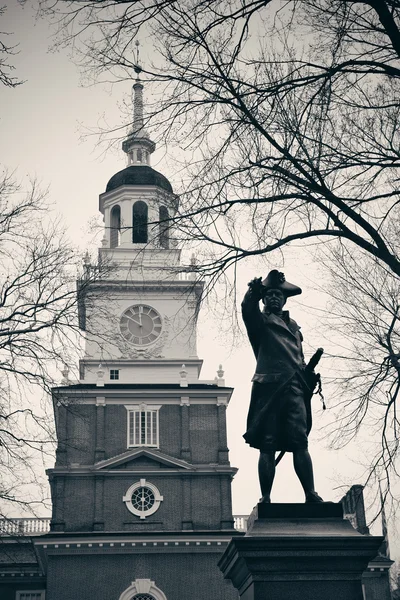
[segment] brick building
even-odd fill
[[[50,531],[25,531],[29,520],[25,520],[19,537],[13,523],[3,524],[0,576],[0,596],[2,600],[204,600],[237,600],[238,594],[229,581],[224,580],[216,563],[233,535],[244,535],[234,527],[231,502],[231,482],[236,470],[230,466],[226,436],[226,409],[233,389],[226,387],[221,368],[212,382],[199,380],[202,362],[196,354],[196,323],[202,289],[192,269],[181,266],[180,253],[169,231],[168,221],[176,211],[177,199],[167,178],[150,167],[150,156],[155,148],[143,125],[142,85],[138,79],[134,85],[134,126],[123,145],[129,165],[110,179],[98,205],[106,223],[98,259],[110,269],[80,297],[80,326],[86,333],[86,346],[78,382],[69,382],[67,369],[61,386],[52,390],[58,443],[55,466],[48,471],[53,504]]]
[[[241,535],[234,528],[231,503],[231,480],[236,470],[230,466],[226,436],[226,409],[233,389],[226,387],[221,369],[213,381],[200,381],[201,362],[196,350],[196,323],[202,288],[191,269],[181,267],[180,252],[171,236],[167,220],[174,215],[178,201],[168,180],[150,166],[150,156],[155,148],[143,125],[142,85],[138,78],[134,85],[134,125],[123,145],[129,165],[110,179],[99,203],[105,226],[98,262],[111,268],[80,297],[80,327],[85,331],[86,349],[80,364],[80,381],[69,382],[67,369],[61,386],[52,390],[58,443],[54,468],[48,471],[52,497],[50,533],[15,542],[11,535],[2,546],[15,560],[3,562],[0,592],[1,599],[35,600],[110,599],[129,600],[201,599],[234,600],[238,596],[230,582],[224,580],[216,564],[232,535]],[[12,563],[27,573],[16,583]],[[92,269],[86,260],[86,274]]]

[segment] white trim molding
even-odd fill
[[[25,589],[27,590],[20,591],[16,591],[16,600],[45,600],[45,590],[41,589],[42,590],[33,590]]]
[[[121,465],[135,460],[143,456],[148,457],[156,463],[161,463],[173,469],[180,468],[178,469],[193,470],[193,466],[186,461],[172,457],[162,452],[155,448],[143,447],[136,447],[130,449],[119,455],[97,462],[94,466],[95,470],[106,469],[110,467],[114,468]],[[133,464],[130,470],[135,470],[135,466]],[[2,522],[0,518],[0,532]]]
[[[128,489],[126,493],[123,497],[123,501],[124,501],[128,510],[133,514],[140,517],[140,519],[144,519],[149,516],[155,513],[158,509],[163,499],[157,487],[153,483],[147,482],[144,478],[139,481],[131,485]],[[133,505],[132,498],[133,493],[140,488],[148,488],[154,497],[154,501],[150,508],[145,509],[144,504],[144,494],[143,497],[142,507],[140,510]]]
[[[120,596],[119,600],[133,600],[136,594],[148,594],[154,597],[154,600],[167,600],[167,598],[163,592],[158,588],[156,586],[154,582],[149,579],[137,579],[131,583],[131,584]]]

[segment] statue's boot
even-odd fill
[[[306,498],[305,502],[308,503],[320,503],[325,501],[314,491],[308,491],[310,492],[306,492]]]
[[[260,505],[261,503],[265,503],[267,504],[271,503],[270,495],[265,495],[261,497],[259,501]]]

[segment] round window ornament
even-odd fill
[[[126,493],[123,497],[123,501],[124,501],[128,510],[133,514],[140,517],[140,519],[144,519],[157,511],[163,499],[158,489],[155,485],[148,482],[144,479],[139,480],[141,481],[135,483],[129,487]]]
[[[156,341],[162,333],[162,320],[160,314],[153,308],[147,305],[137,304],[125,310],[120,319],[120,331],[125,340],[137,346],[146,346]]]
[[[119,598],[119,600],[167,600],[166,596],[155,584],[155,582],[148,579],[137,579],[132,582],[130,586],[123,592]]]

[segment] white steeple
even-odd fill
[[[143,85],[140,80],[140,75],[142,68],[139,63],[139,42],[136,40],[136,64],[134,69],[137,76],[132,88],[133,102],[133,125],[122,145],[122,149],[128,155],[128,166],[143,165],[150,165],[150,155],[154,152],[156,145],[150,138],[144,126],[144,114],[143,91]]]

